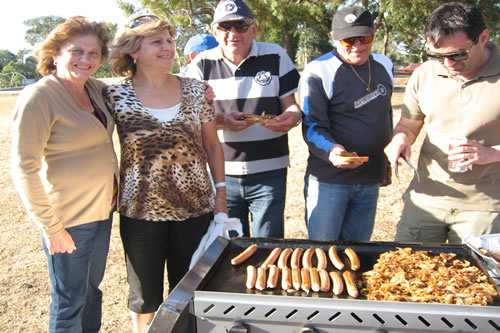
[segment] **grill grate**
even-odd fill
[[[335,332],[383,331],[390,332],[500,332],[500,314],[497,307],[462,306],[452,305],[364,301],[360,300],[345,300],[318,298],[291,297],[283,297],[271,295],[247,295],[224,293],[196,291],[194,299],[194,313],[197,318],[197,332],[228,332],[231,327],[237,323],[245,325],[250,328],[249,332],[278,332],[297,332],[300,327],[313,327],[319,332],[331,332],[335,327]]]

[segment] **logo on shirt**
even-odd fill
[[[363,106],[380,96],[384,96],[387,94],[387,90],[385,86],[381,84],[378,84],[377,89],[370,93],[355,101],[354,104],[355,109],[357,109]]]
[[[272,79],[272,76],[270,72],[268,71],[261,71],[257,73],[254,80],[255,80],[255,82],[262,86],[269,85]]]

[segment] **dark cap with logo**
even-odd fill
[[[369,11],[362,7],[357,6],[343,8],[335,13],[332,23],[332,31],[334,40],[339,40],[349,38],[351,37],[366,36],[373,34],[373,18]]]
[[[249,18],[254,19],[252,13],[250,9],[243,1],[239,0],[221,0],[217,5],[214,15],[212,25],[218,23],[226,21],[245,20],[243,19]]]

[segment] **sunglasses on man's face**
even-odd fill
[[[447,53],[443,54],[431,52],[427,52],[427,56],[432,59],[436,60],[440,62],[444,62],[444,59],[447,58],[452,61],[464,61],[468,59],[470,51],[474,45],[478,42],[478,39],[476,39],[469,48],[469,49],[462,51]]]
[[[244,21],[229,21],[225,22],[222,22],[217,25],[217,29],[224,32],[229,32],[232,30],[233,26],[237,32],[242,33],[246,32],[249,28],[254,22],[255,21],[248,23]]]
[[[370,44],[373,40],[374,36],[372,35],[368,35],[370,36],[362,36],[354,37],[343,39],[340,40],[340,44],[345,47],[350,47],[354,45],[357,39],[358,40],[359,40],[361,44]]]

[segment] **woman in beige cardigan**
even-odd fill
[[[111,138],[114,122],[102,98],[103,84],[91,78],[107,55],[108,34],[103,24],[91,23],[82,17],[72,17],[56,27],[36,51],[38,62],[37,70],[45,76],[35,84],[25,88],[19,96],[13,114],[12,161],[12,175],[17,190],[30,216],[43,232],[43,246],[46,252],[51,283],[50,332],[98,332],[101,324],[101,303],[102,295],[99,285],[103,277],[108,250],[116,188],[117,162]]]

